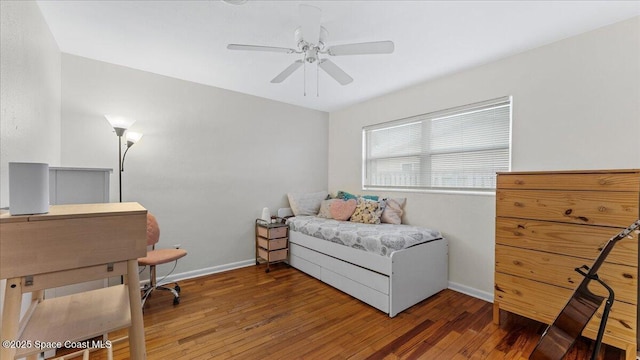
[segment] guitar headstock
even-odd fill
[[[631,233],[639,234],[640,232],[640,219],[633,223],[627,228],[621,232],[618,236],[621,238],[627,237],[632,238]]]

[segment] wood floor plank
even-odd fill
[[[511,314],[502,314],[500,327],[492,323],[492,304],[451,290],[445,290],[391,318],[387,315],[309,276],[283,264],[276,264],[270,273],[264,273],[264,265],[239,269],[180,282],[181,289],[181,304],[173,307],[171,294],[163,292],[154,293],[145,303],[144,316],[148,360],[181,359],[194,360],[217,359],[399,359],[475,360],[486,359],[517,360],[526,359],[535,346],[544,328],[543,324]],[[592,350],[592,341],[581,338],[566,359],[588,359]],[[129,360],[128,341],[114,345],[114,360]],[[605,347],[601,357],[606,360],[619,359],[621,351],[612,347]],[[91,360],[107,360],[105,349],[91,353]],[[125,330],[110,335],[110,339],[127,334]]]

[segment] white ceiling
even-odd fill
[[[518,53],[632,17],[640,15],[640,1],[323,1],[280,1],[250,0],[242,5],[231,5],[218,0],[202,1],[62,1],[40,0],[38,4],[62,52],[76,55],[319,110],[332,111],[399,89]],[[298,57],[294,54],[235,51],[226,50],[227,43],[235,43],[295,48],[293,32],[298,25],[298,5],[302,3],[313,5],[322,9],[322,24],[329,32],[328,45],[387,40],[395,41],[395,53],[388,55],[365,55],[332,57],[332,61],[355,79],[350,85],[342,86],[320,70],[317,83],[315,64],[306,66],[306,82],[307,96],[303,96],[304,74],[301,68],[281,84],[271,84],[271,80]],[[316,84],[320,93],[316,97]]]

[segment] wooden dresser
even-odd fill
[[[608,240],[639,218],[640,170],[512,172],[498,174],[496,200],[495,286],[494,295],[494,322],[499,325],[501,309],[549,324],[553,321],[582,280],[582,276],[573,270],[583,265],[591,266]],[[614,289],[616,297],[608,322],[603,342],[625,350],[627,360],[635,359],[638,339],[637,333],[638,275],[638,238],[634,237],[619,241],[599,271],[600,277]],[[602,306],[583,332],[584,336],[595,339],[602,314]],[[599,284],[592,282],[589,287],[594,293],[607,296],[606,290]]]

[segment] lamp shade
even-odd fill
[[[141,133],[131,131],[127,131],[126,134],[126,139],[128,143],[134,144],[140,140],[142,138],[143,134]]]
[[[114,129],[127,129],[135,123],[135,120],[128,118],[120,116],[109,115],[105,115],[105,117]]]

